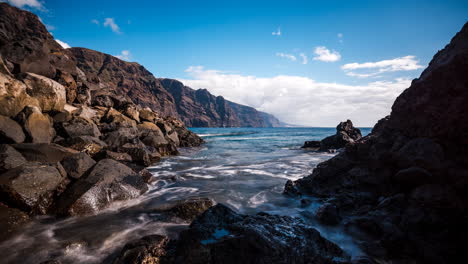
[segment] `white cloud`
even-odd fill
[[[14,6],[21,8],[28,7],[34,8],[40,10],[45,10],[44,6],[42,1],[34,0],[6,0],[6,3],[7,2]],[[5,2],[5,1],[1,1],[1,2]]]
[[[281,34],[281,28],[278,28],[276,32],[272,32],[272,35],[277,36],[281,36],[282,32]]]
[[[105,18],[105,20],[103,24],[106,27],[110,27],[112,31],[118,34],[121,34],[120,28],[115,22],[114,18]]]
[[[122,60],[129,61],[131,60],[131,54],[129,50],[123,50],[120,55],[114,55],[114,57],[116,57]]]
[[[68,44],[58,39],[56,39],[54,40],[62,46],[62,48],[67,49],[72,47]]]
[[[266,78],[231,73],[214,70],[207,70],[200,66],[192,66],[185,71],[193,78],[189,80],[180,80],[188,86],[195,88],[205,88],[215,95],[221,95],[229,100],[254,107],[260,110],[273,114],[285,122],[313,126],[326,126],[335,127],[339,122],[350,118],[357,126],[373,126],[376,121],[390,113],[392,103],[399,94],[410,85],[410,79],[397,79],[390,81],[371,82],[364,85],[348,85],[336,83],[320,83],[310,78],[298,76],[282,75]]]
[[[308,62],[308,57],[303,53],[298,54],[301,56],[302,60],[302,64],[307,64]]]
[[[100,23],[97,19],[93,19],[92,18],[91,23],[98,25],[100,25]]]
[[[314,52],[316,56],[312,59],[326,62],[335,62],[341,59],[341,55],[336,51],[331,51],[325,47],[323,46],[319,46],[315,48]]]
[[[419,60],[417,60],[415,56],[409,55],[408,56],[400,57],[388,60],[384,60],[375,62],[355,63],[350,63],[346,64],[341,67],[346,73],[349,76],[364,78],[378,75],[385,72],[408,71],[416,70],[424,67],[419,64]],[[365,72],[360,72],[358,73],[354,70],[365,70]]]
[[[276,56],[288,59],[292,61],[296,61],[297,60],[296,56],[295,56],[291,54],[280,53],[276,53]]]

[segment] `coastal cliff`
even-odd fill
[[[392,107],[391,115],[380,120],[373,129],[371,134],[347,145],[344,151],[333,158],[318,165],[310,175],[294,182],[288,181],[285,192],[291,195],[305,194],[321,198],[325,204],[317,211],[317,219],[329,224],[335,225],[341,222],[349,233],[353,234],[365,252],[377,260],[390,260],[394,263],[455,263],[466,257],[467,229],[466,221],[468,205],[467,191],[468,173],[468,155],[466,131],[468,131],[468,124],[465,120],[468,114],[468,25],[467,23],[447,46],[436,54],[425,71],[397,98]]]

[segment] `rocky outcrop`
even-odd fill
[[[468,124],[463,121],[468,114],[468,77],[466,73],[468,69],[468,25],[467,23],[445,48],[436,54],[426,70],[398,97],[393,105],[391,115],[379,121],[375,126],[370,135],[346,146],[345,151],[331,159],[318,165],[311,175],[294,182],[288,182],[286,191],[291,194],[301,193],[316,196],[328,201],[330,209],[336,207],[348,232],[353,234],[364,250],[375,258],[398,263],[453,263],[466,258],[467,254],[463,248],[466,243],[468,203],[467,195],[468,163],[467,136]]]
[[[363,137],[359,129],[354,127],[350,119],[344,122],[340,122],[336,128],[337,131],[336,134],[325,138],[320,141],[306,141],[302,147],[302,148],[315,149],[313,150],[324,151],[333,150],[342,148],[346,146],[346,144],[352,144]]]
[[[264,213],[249,216],[236,213],[221,203],[206,211],[194,220],[188,230],[182,232],[177,241],[169,241],[166,237],[158,235],[148,236],[126,245],[114,263],[131,263],[165,263],[169,264],[182,263],[192,264],[197,263],[237,263],[241,262],[250,263],[329,263],[340,264],[351,263],[349,257],[336,245],[322,237],[317,230],[307,225],[300,220],[292,217],[271,215]]]
[[[19,211],[29,216],[42,214],[79,215],[93,214],[108,207],[114,202],[135,198],[146,191],[151,174],[143,168],[157,161],[163,156],[177,154],[178,146],[198,146],[204,141],[186,128],[181,121],[168,115],[175,114],[171,95],[162,88],[158,80],[141,66],[135,63],[128,63],[106,54],[84,49],[63,49],[48,32],[37,16],[4,3],[0,3],[0,196],[1,212],[9,212],[20,217]]]
[[[224,99],[222,96],[214,96],[205,89],[195,90],[189,87],[185,86],[179,81],[171,79],[160,79],[163,88],[167,90],[172,95],[174,99],[178,115],[185,124],[190,127],[272,127],[281,126],[281,124],[274,116],[255,110],[254,108],[234,103]]]

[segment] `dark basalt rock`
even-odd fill
[[[4,144],[0,144],[0,173],[2,173],[6,171],[19,166],[27,162],[25,158],[17,151],[12,147],[8,145]]]
[[[160,260],[166,255],[166,247],[169,240],[167,237],[159,235],[149,235],[137,240],[131,242],[125,245],[119,255],[112,263],[115,264],[155,264],[164,263]]]
[[[36,143],[51,143],[55,135],[55,131],[53,127],[53,123],[51,118],[47,114],[43,114],[39,108],[35,106],[26,106],[15,118],[23,127],[26,132],[27,138],[27,142]]]
[[[95,162],[88,154],[81,152],[64,158],[61,162],[62,165],[70,178],[78,179],[79,178],[92,167],[96,164],[96,160]]]
[[[23,143],[21,144],[13,144],[12,146],[19,152],[29,161],[33,161],[50,163],[61,162],[64,158],[72,155],[78,153],[78,152],[72,149],[61,146],[56,144],[36,143]]]
[[[354,127],[350,119],[344,122],[340,122],[336,129],[337,131],[335,135],[326,138],[320,141],[320,151],[325,151],[331,149],[339,149],[345,147],[349,143],[354,143],[362,137],[361,133],[359,129]]]
[[[155,210],[155,212],[161,212],[166,214],[164,215],[168,215],[171,217],[176,217],[186,221],[191,221],[193,220],[204,212],[209,208],[213,206],[214,204],[212,200],[207,198],[195,198],[186,200],[182,201],[178,201],[175,205],[170,206],[167,208]]]
[[[317,149],[317,151],[320,147],[320,141],[305,141],[304,145],[300,148],[310,148]]]
[[[11,208],[1,203],[0,204],[0,222],[2,223],[0,226],[0,234],[2,234],[0,241],[5,240],[10,237],[12,233],[13,233],[19,228],[30,221],[30,217],[24,212],[20,210],[15,208]]]
[[[348,229],[355,237],[363,249],[371,256],[391,262],[400,263],[454,263],[467,257],[467,252],[462,247],[468,242],[466,236],[468,232],[466,221],[467,209],[468,157],[467,140],[468,122],[462,122],[468,115],[468,47],[468,23],[462,29],[445,48],[436,54],[426,70],[396,100],[393,106],[391,115],[379,121],[375,126],[371,134],[352,144],[348,144],[343,152],[331,159],[318,165],[311,175],[297,181],[293,184],[303,193],[325,198],[334,198]],[[290,192],[291,183],[287,183],[285,191]]]
[[[349,263],[349,257],[337,246],[322,237],[317,230],[305,224],[299,219],[286,216],[279,216],[262,213],[255,215],[240,215],[223,205],[218,204],[205,212],[190,225],[190,229],[181,233],[175,247],[173,261],[168,263],[237,263],[241,262],[246,263]]]
[[[93,214],[100,210],[109,206],[112,202],[126,200],[137,197],[141,194],[147,191],[147,186],[140,175],[125,165],[114,160],[109,159],[105,159],[98,162],[86,176],[81,178],[70,186],[58,199],[57,211],[61,214],[72,215],[84,215]]]
[[[328,225],[335,225],[341,222],[341,218],[339,215],[338,209],[336,205],[332,203],[326,203],[319,207],[315,214],[316,218],[321,222]]]
[[[13,120],[8,117],[0,115],[0,142],[3,143],[23,143],[25,139],[25,136],[22,129],[20,125]]]

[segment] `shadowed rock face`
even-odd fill
[[[392,259],[398,262],[413,260],[419,263],[454,263],[466,257],[467,253],[463,248],[467,241],[468,228],[466,224],[468,204],[468,158],[467,139],[468,123],[464,121],[468,114],[468,25],[467,23],[445,48],[436,54],[426,70],[396,100],[393,106],[391,115],[379,121],[375,126],[371,134],[346,147],[346,151],[325,162],[318,165],[311,175],[297,181],[288,183],[286,192],[290,194],[304,193],[329,199],[331,206],[336,206],[348,231],[356,236],[366,252],[377,258]]]
[[[280,121],[273,116],[256,110],[254,108],[234,103],[225,99],[221,96],[214,96],[205,89],[195,90],[189,87],[185,86],[179,81],[171,79],[159,79],[163,87],[173,96],[179,117],[188,127],[277,127],[281,126]]]

